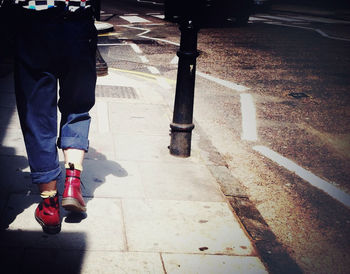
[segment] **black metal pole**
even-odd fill
[[[175,102],[173,116],[173,122],[170,124],[171,132],[170,154],[183,157],[189,157],[191,152],[191,141],[192,131],[194,127],[193,120],[194,91],[195,85],[196,59],[199,54],[197,50],[197,39],[199,28],[192,20],[182,20],[180,23],[181,38],[180,43],[180,49],[177,54],[179,58],[176,88]]]

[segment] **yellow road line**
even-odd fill
[[[107,32],[109,33],[98,34],[99,37],[106,36],[116,36],[121,35],[121,33],[113,32]]]
[[[156,81],[160,78],[160,76],[157,76],[152,74],[141,72],[128,70],[113,68],[109,68],[116,71],[118,71],[135,75],[144,79]],[[170,84],[175,84],[176,82],[177,81],[164,77],[161,78],[163,78]]]

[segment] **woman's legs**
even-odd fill
[[[62,149],[64,153],[66,173],[65,187],[62,199],[62,205],[66,210],[78,212],[84,212],[86,209],[81,190],[81,182],[80,178],[82,170],[84,154],[88,151],[89,144],[88,137],[91,118],[90,119],[89,112],[95,102],[96,66],[95,57],[96,53],[97,33],[92,18],[86,18],[81,21],[65,21],[63,25],[64,29],[64,40],[66,44],[63,54],[65,58],[61,58],[60,83],[60,98],[58,105],[62,115],[60,127],[60,135],[58,141],[58,147]]]

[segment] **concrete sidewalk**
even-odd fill
[[[30,182],[29,169],[17,115],[11,74],[0,79],[0,158],[1,190],[0,203],[1,211],[0,256],[2,273],[202,273],[266,273],[265,269],[250,239],[233,212],[208,168],[198,143],[199,136],[194,132],[191,157],[183,159],[171,156],[167,147],[170,143],[169,126],[172,114],[171,106],[162,98],[162,78],[152,78],[110,68],[108,76],[98,78],[95,107],[91,111],[92,121],[89,152],[86,156],[82,178],[85,186],[83,191],[87,204],[87,215],[70,215],[62,209],[62,229],[59,235],[45,235],[34,218],[34,210],[40,199],[37,189]],[[63,194],[63,176],[60,180],[59,192]]]

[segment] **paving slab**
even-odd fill
[[[109,71],[108,75],[100,77],[97,78],[96,86],[100,86],[104,85],[117,86],[121,86],[130,87],[128,86],[137,87],[142,87],[142,81],[138,81],[137,79],[131,78],[129,74],[127,75],[120,73],[116,71],[111,68]]]
[[[224,201],[224,198],[214,179],[204,164],[192,163],[156,163],[140,162],[139,164],[140,172],[147,199],[170,200],[205,201]]]
[[[11,193],[26,193],[29,191],[36,189],[31,182],[30,171],[28,166],[28,162],[26,157],[18,155],[14,155],[15,153],[15,149],[10,147],[5,148],[0,146],[0,151],[2,155],[0,155],[0,175],[1,173],[0,182],[0,186],[1,192],[0,196],[6,196]]]
[[[89,139],[91,139],[91,135],[99,134],[98,133],[98,127],[97,110],[97,104],[95,101],[95,104],[91,110],[90,109],[89,114],[92,119],[91,119],[89,135]]]
[[[19,273],[31,273],[42,274],[50,272],[54,274],[69,273],[84,273],[80,271],[85,257],[85,250],[66,250],[60,249],[38,248],[27,248],[24,253],[23,257],[20,263],[21,269]],[[80,238],[83,236],[80,234],[73,234],[67,233],[65,238],[59,240],[64,240],[69,239],[75,236]],[[32,235],[28,235],[28,237],[33,237]]]
[[[5,209],[7,202],[8,197],[4,195],[1,194],[0,199],[0,219],[1,221],[1,217]],[[0,222],[0,229],[4,229],[4,228],[1,224]]]
[[[40,248],[56,248],[80,250],[111,250],[120,251],[125,250],[125,244],[122,213],[119,199],[109,199],[95,198],[90,200],[86,199],[87,205],[87,215],[81,214],[68,214],[65,210],[61,208],[62,224],[62,232],[55,235],[48,235],[42,232],[40,225],[34,220],[34,212],[37,205],[40,200],[40,196],[36,195],[11,195],[2,218],[1,223],[8,224],[8,230],[0,232],[0,247],[17,247]],[[17,233],[20,232],[27,232],[31,232],[30,237],[26,237],[26,233]]]
[[[241,256],[206,255],[180,254],[162,254],[162,256],[166,273],[172,274],[179,273],[193,274],[191,273],[209,274],[213,273],[218,274],[225,274],[229,273],[242,274],[252,274],[267,273],[264,266],[257,257]]]
[[[164,106],[159,105],[141,104],[134,104],[124,103],[110,102],[109,105],[109,109],[110,125],[111,131],[115,133],[132,134],[160,135],[168,135],[169,133],[170,118],[167,112],[168,108]]]
[[[89,149],[87,154],[85,154],[85,159],[107,160],[115,160],[116,158],[114,145],[115,141],[115,137],[112,134],[108,133],[104,133],[92,132],[89,137]],[[94,129],[91,130],[94,131]]]
[[[84,254],[84,258],[81,270],[81,273],[95,274],[96,273],[136,273],[134,274],[142,273],[157,274],[164,273],[160,255],[159,253],[152,253],[130,252],[123,252],[89,251]]]
[[[108,198],[106,197],[115,198],[145,198],[144,186],[142,181],[137,163],[127,161],[123,161],[95,160],[85,159],[84,166],[84,170],[82,174],[82,179],[85,187],[82,188],[84,196]]]
[[[0,92],[1,94],[8,93],[14,93],[14,88],[13,73],[10,73],[5,76],[0,78]]]
[[[222,202],[208,202],[145,200],[122,200],[126,233],[129,251],[156,252],[189,253],[218,254],[249,255],[254,254],[254,249],[241,227],[226,203]]]
[[[1,272],[4,273],[20,273],[20,269],[23,262],[22,260],[24,252],[24,248],[4,248],[0,247],[0,256]]]
[[[191,157],[187,158],[175,157],[170,155],[168,147],[170,144],[170,136],[150,135],[136,135],[138,134],[130,135],[119,134],[115,136],[116,160],[130,160],[138,162],[140,161],[157,162],[182,163],[197,162],[199,161],[198,157]],[[191,153],[196,156],[197,152],[193,149]]]
[[[0,140],[0,154],[2,155],[19,155],[26,156],[26,150],[21,130],[18,128],[6,128],[6,130],[4,134]],[[10,152],[6,149],[8,148],[12,148],[11,154],[8,153]]]
[[[12,129],[16,129],[20,128],[20,125],[18,116],[15,110],[16,110],[15,106],[11,108],[7,107],[0,107],[0,126]]]
[[[15,108],[16,106],[16,101],[14,92],[2,92],[4,93],[0,93],[1,95],[0,107],[9,108]]]

